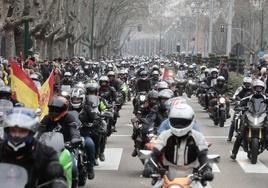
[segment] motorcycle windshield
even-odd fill
[[[55,152],[56,150],[59,155],[62,151],[63,151],[65,147],[64,143],[64,139],[62,134],[58,132],[47,132],[43,134],[42,134],[39,140],[42,143],[53,148],[54,148]]]
[[[252,98],[250,103],[249,104],[249,108],[250,112],[255,114],[258,115],[259,115],[265,112],[266,110],[266,104],[264,103],[264,99],[262,98]]]
[[[16,165],[4,163],[0,163],[0,180],[1,188],[24,188],[28,180],[28,175],[26,170],[22,167]]]

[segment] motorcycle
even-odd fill
[[[185,86],[187,82],[185,79],[179,79],[178,78],[176,87],[178,91],[178,95],[181,96],[182,96],[185,89]]]
[[[201,175],[202,169],[208,164],[206,163],[197,169],[196,172],[185,177],[179,177],[172,179],[174,180],[169,179],[169,178],[166,172],[167,172],[167,170],[163,168],[158,166],[154,161],[150,159],[150,160],[157,170],[156,173],[152,174],[152,182],[153,188],[171,188],[175,187],[182,188],[202,188],[207,185],[205,184],[207,183],[202,180],[202,173]],[[218,155],[208,155],[208,163],[219,163],[220,159],[220,156]]]
[[[150,125],[150,124],[146,119],[142,118],[133,118],[131,120],[133,127],[133,131],[132,138],[134,142],[134,146],[137,154],[143,165],[144,164],[148,161],[149,158],[147,154],[150,150],[152,148],[147,147],[147,146],[155,136],[154,131],[154,127]]]
[[[226,113],[226,97],[223,95],[219,95],[217,98],[217,104],[213,107],[212,111],[213,115],[212,114],[213,120],[215,125],[218,125],[218,123],[220,127],[224,127],[224,123],[225,123],[227,118]]]
[[[72,158],[71,154],[65,147],[63,136],[61,133],[57,132],[47,132],[43,134],[42,134],[40,138],[39,139],[40,142],[46,145],[51,147],[56,151],[57,151],[59,157],[59,161],[63,168],[65,173],[68,185],[69,188],[73,187],[72,186]]]
[[[81,137],[81,143],[78,145],[73,145],[69,142],[65,142],[65,147],[71,154],[71,156],[73,156],[75,160],[75,163],[77,167],[78,171],[78,186],[83,186],[86,184],[87,176],[87,156],[84,150],[85,145],[84,144],[84,139],[85,138]],[[60,131],[62,127],[59,125],[51,132],[60,132]]]
[[[245,112],[242,116],[240,127],[236,128],[238,130],[238,134],[242,134],[241,135],[243,139],[242,144],[244,151],[248,153],[248,156],[251,161],[252,164],[256,164],[257,162],[258,155],[264,151],[266,149],[267,141],[266,137],[267,133],[267,124],[268,126],[267,117],[267,106],[265,102],[266,99],[262,98],[256,98],[253,96],[248,103]]]
[[[146,102],[147,97],[147,93],[145,92],[139,92],[136,97],[137,101],[136,99],[136,106],[135,115],[138,116],[142,116],[142,114],[141,114],[143,110],[144,106]]]
[[[191,97],[194,93],[194,92],[197,88],[197,84],[195,80],[191,78],[190,78],[186,84],[185,87],[185,91],[187,95],[187,97],[191,98]]]
[[[6,163],[0,163],[0,172],[6,172],[4,173],[0,173],[0,180],[1,188],[24,188],[27,183],[28,179],[28,174],[25,168],[22,167],[14,164]],[[52,180],[44,183],[37,186],[37,188],[44,188],[48,187],[53,184],[53,187],[62,187],[62,185],[66,185],[66,183],[62,180],[58,179],[56,180]]]

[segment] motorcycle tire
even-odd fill
[[[257,160],[259,152],[259,148],[260,144],[259,143],[259,139],[257,138],[252,138],[251,141],[251,147],[250,145],[251,149],[251,159],[250,159],[252,164],[256,164],[257,162]]]
[[[78,167],[79,175],[78,186],[84,186],[86,184],[87,178],[87,169],[85,165],[81,165]]]
[[[221,111],[220,114],[219,121],[219,125],[220,127],[224,127],[225,119],[225,111]]]

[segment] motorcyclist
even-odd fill
[[[63,78],[62,82],[61,80],[61,85],[68,85],[73,86],[74,82],[73,84],[73,80],[71,72],[65,72]]]
[[[161,133],[157,139],[151,155],[151,160],[145,165],[145,169],[144,173],[152,172],[155,167],[152,161],[157,165],[161,156],[163,157],[162,163],[168,170],[167,177],[172,180],[177,177],[184,177],[188,175],[193,173],[194,169],[198,168],[198,166],[204,166],[200,173],[202,177],[201,182],[212,181],[214,176],[213,177],[212,169],[209,165],[207,160],[208,146],[203,134],[199,132],[192,129],[194,121],[194,112],[191,106],[187,104],[179,104],[171,107],[170,112],[168,117],[170,122],[170,129]]]
[[[81,141],[80,132],[79,134],[78,125],[79,127],[77,120],[75,116],[69,112],[68,113],[69,104],[68,100],[65,98],[60,96],[56,96],[51,99],[51,100],[48,105],[49,111],[48,115],[47,115],[42,119],[41,124],[38,129],[38,131],[39,135],[40,135],[45,132],[49,132],[53,131],[57,127],[61,126],[60,132],[62,133],[64,138],[64,142],[70,142],[73,146],[77,146],[80,145]],[[73,183],[76,184],[78,183],[78,174],[77,167],[75,164],[73,167]],[[74,164],[76,163],[73,160]]]
[[[228,88],[226,84],[225,83],[225,78],[222,76],[218,76],[216,85],[213,85],[215,86],[211,89],[215,92],[215,96],[211,99],[209,103],[210,109],[209,111],[212,112],[213,108],[217,103],[217,97],[220,95],[227,95],[228,91]],[[229,115],[230,107],[230,103],[228,99],[226,97],[226,108],[227,118],[230,118],[230,113]]]
[[[233,97],[233,100],[240,101],[244,98],[251,95],[252,93],[253,95],[252,83],[252,79],[249,77],[245,77],[243,80],[243,85],[237,89]],[[234,114],[229,131],[227,142],[228,141],[230,142],[232,139],[234,131],[234,125],[235,119],[234,121],[235,116]],[[238,111],[235,111],[235,113],[238,113]]]
[[[168,110],[166,104],[167,101],[174,96],[174,94],[172,90],[168,89],[163,89],[165,90],[161,90],[158,94],[158,104],[152,107],[149,113],[146,118],[147,118],[149,122],[150,122],[154,125],[155,131],[156,132],[160,125],[162,121],[163,121],[168,118],[166,117],[168,116],[167,111]]]
[[[84,138],[85,149],[87,156],[88,164],[87,168],[88,174],[88,179],[94,179],[95,174],[94,173],[95,154],[95,145],[92,139],[89,134],[82,134],[81,132],[81,134]],[[89,111],[85,108],[89,108],[87,107],[89,106],[85,105],[86,99],[86,93],[84,89],[80,88],[74,88],[71,93],[71,99],[70,101],[72,110],[74,110],[78,112],[79,114],[77,114],[78,117],[76,118],[79,118],[81,113],[85,112],[83,111]],[[88,116],[88,118],[90,118],[94,119],[95,118],[94,114],[87,114]]]
[[[119,79],[116,79],[115,74],[115,72],[113,71],[109,71],[107,74],[107,75],[109,79],[109,86],[114,87],[114,89],[118,92],[120,89],[121,83]]]
[[[2,99],[7,100],[12,102],[14,106],[18,105],[18,101],[17,100],[12,98],[12,92],[10,87],[8,86],[0,86],[0,99]]]
[[[151,86],[154,87],[160,80],[159,79],[159,75],[160,75],[158,70],[154,70],[153,72],[152,70],[151,77]]]
[[[253,94],[257,96],[257,97],[261,97],[266,99],[266,95],[264,93],[265,86],[264,82],[258,79],[255,79],[252,84],[253,90]],[[233,150],[232,149],[231,159],[235,160],[238,152],[239,148],[241,145],[243,138],[243,133],[239,134],[237,134],[236,139],[234,143]],[[250,96],[243,98],[239,106],[241,107],[246,107],[249,101],[253,95],[250,95]],[[268,102],[266,101],[265,101],[266,103]]]
[[[100,84],[99,91],[99,96],[100,96],[106,100],[109,104],[115,104],[116,100],[116,98],[117,94],[115,89],[109,85],[109,78],[106,76],[101,76],[99,80],[99,86]],[[112,128],[112,131],[115,132],[117,131],[115,125],[116,125],[117,117],[119,116],[118,111],[119,110],[115,105],[114,108],[114,116]]]
[[[26,169],[29,176],[28,181],[25,188],[32,188],[47,182],[52,181],[50,187],[54,188],[55,187],[66,188],[68,187],[64,176],[64,172],[61,165],[59,163],[57,153],[52,148],[40,143],[39,141],[34,138],[38,123],[38,119],[33,111],[29,109],[25,108],[14,108],[8,112],[6,116],[2,125],[4,129],[4,142],[0,143],[0,161],[3,163],[9,163],[17,165],[22,167]],[[57,182],[53,182],[53,180],[58,180]]]
[[[157,83],[156,85],[156,89],[159,93],[161,90],[168,89],[169,89],[169,86],[167,82],[165,81],[161,81]]]
[[[186,78],[194,78],[196,76],[196,72],[195,72],[193,64],[192,66],[191,64],[188,68],[188,69],[185,75]]]
[[[102,112],[106,110],[108,105],[104,99],[98,96],[99,84],[96,82],[92,81],[85,84],[87,92],[85,108],[84,109],[80,115],[80,119],[85,126],[89,123],[91,123],[95,125],[93,121],[98,121],[98,123],[100,119],[99,115],[101,111]],[[95,163],[98,164],[97,158],[98,159],[99,157],[100,161],[104,161],[105,159],[104,153],[106,141],[106,136],[104,137],[99,135],[99,127],[101,126],[95,127],[90,127],[86,126],[81,130],[81,135],[87,134],[85,135],[90,135],[94,141],[95,145],[95,149],[96,153],[95,158],[96,159]],[[93,106],[93,105],[97,105],[91,102],[90,98],[98,99],[97,100],[98,106],[94,107]],[[112,117],[109,122],[111,124],[107,125],[107,129],[111,129],[113,120]]]
[[[148,92],[151,90],[151,83],[149,79],[148,78],[148,72],[146,71],[141,71],[140,74],[140,78],[137,80],[135,89],[136,93],[143,92],[143,91]]]
[[[212,68],[210,72],[210,76],[207,81],[209,86],[212,87],[217,84],[218,73],[218,69],[216,68]]]

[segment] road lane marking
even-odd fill
[[[217,164],[213,163],[212,165],[212,169],[214,173],[220,173],[220,170]]]
[[[111,137],[131,137],[131,135],[122,135],[112,134]]]
[[[239,151],[237,155],[236,160],[239,164],[242,169],[243,169],[245,173],[268,173],[268,169],[263,163],[258,160],[257,163],[258,164],[251,164],[251,163],[247,156],[247,153],[243,151]]]
[[[205,136],[205,138],[210,139],[227,139],[227,136]],[[131,135],[126,135],[112,134],[111,137],[131,137]]]
[[[206,184],[208,185],[204,188],[212,188],[211,184],[209,183]]]
[[[129,127],[133,127],[134,126],[130,123],[126,124],[125,125]]]
[[[96,170],[113,170],[117,171],[119,168],[120,163],[123,151],[123,148],[106,148],[104,153],[106,157],[105,156],[105,161],[103,162],[100,161],[99,164],[100,165],[93,168]]]

